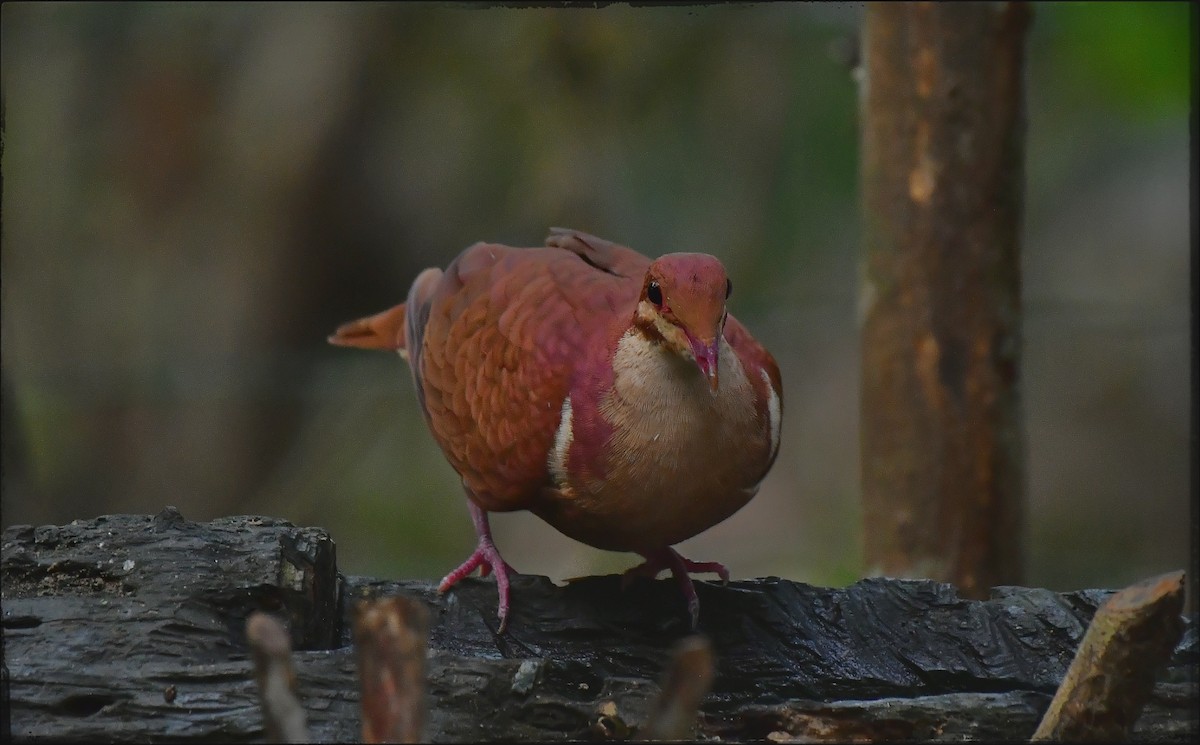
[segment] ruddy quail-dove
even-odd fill
[[[441,593],[478,568],[482,577],[494,572],[499,593],[499,630],[505,630],[509,609],[509,566],[491,539],[488,512],[529,510],[572,539],[605,550],[639,552],[646,561],[625,573],[623,582],[671,569],[685,596],[693,628],[698,622],[699,602],[688,572],[713,572],[728,582],[729,573],[721,563],[688,561],[670,547],[728,518],[754,496],[778,453],[782,413],[781,378],[775,360],[725,308],[732,286],[719,259],[702,253],[671,253],[652,261],[632,249],[577,231],[553,228],[544,248],[517,248],[480,242],[466,249],[443,270],[431,267],[417,276],[403,304],[339,327],[329,341],[336,345],[398,351],[411,367],[416,394],[430,431],[461,478],[479,542],[473,554],[438,585]]]

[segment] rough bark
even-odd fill
[[[873,3],[865,14],[861,108],[865,254],[862,302],[861,459],[867,565],[876,575],[936,578],[957,585],[968,597],[986,597],[988,587],[1022,581],[1023,430],[1019,396],[1020,341],[1019,248],[1023,190],[1023,48],[1029,11],[1022,3]]]
[[[69,741],[262,741],[265,733],[244,622],[257,609],[282,617],[291,630],[297,690],[317,741],[355,741],[362,735],[357,655],[351,641],[353,610],[361,599],[407,595],[430,611],[425,738],[435,742],[637,738],[654,709],[674,646],[692,634],[676,585],[670,580],[638,582],[622,593],[617,576],[593,577],[559,588],[543,577],[516,575],[508,633],[496,634],[493,580],[470,579],[440,598],[428,582],[338,577],[330,536],[318,528],[298,528],[278,519],[245,517],[192,524],[170,510],[158,516],[111,516],[64,526],[14,527],[4,532],[2,554],[4,653],[10,675],[11,735]],[[715,667],[711,692],[703,698],[696,736],[739,740],[899,738],[910,740],[1028,739],[1050,701],[1097,606],[1112,593],[1099,590],[1058,593],[1032,588],[998,588],[987,602],[961,599],[951,586],[930,581],[870,579],[839,590],[768,578],[718,585],[699,581],[700,631],[710,643]],[[1185,741],[1197,734],[1196,624],[1186,620],[1185,631],[1133,732],[1137,741]]]
[[[1065,677],[1032,739],[1039,740],[1110,742],[1127,739],[1131,729],[1154,686],[1155,673],[1170,656],[1183,631],[1180,619],[1184,594],[1184,572],[1175,572],[1147,580],[1124,589],[1107,599],[1096,613]]]
[[[421,742],[427,703],[425,699],[426,658],[428,627],[428,609],[417,600],[402,596],[393,596],[384,599],[359,601],[354,608],[354,638],[360,674],[360,697],[362,705],[362,742],[367,743],[391,742],[396,743]]]

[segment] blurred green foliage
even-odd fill
[[[1143,122],[1186,116],[1189,110],[1192,63],[1190,57],[1192,4],[1183,2],[1104,3],[1092,2],[1069,2],[1035,6],[1040,37],[1054,42],[1057,64],[1045,69],[1045,84],[1059,94],[1061,107],[1079,112],[1114,112],[1120,116]]]

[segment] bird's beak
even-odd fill
[[[716,393],[718,389],[718,371],[719,343],[720,335],[718,334],[710,340],[698,340],[689,336],[689,341],[691,345],[691,350],[698,366],[703,375],[707,378],[712,392]]]

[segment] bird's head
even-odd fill
[[[649,338],[658,341],[672,351],[694,361],[714,392],[718,389],[718,370],[719,344],[727,316],[726,301],[732,290],[732,285],[721,262],[711,255],[696,253],[676,253],[665,255],[653,262],[647,270],[635,316],[635,326]]]

